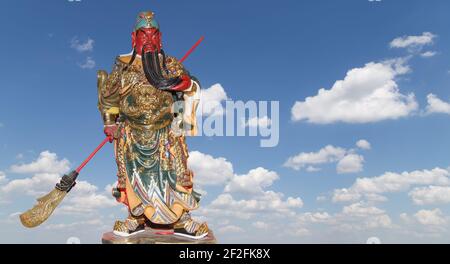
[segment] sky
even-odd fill
[[[364,243],[374,236],[384,243],[450,243],[450,164],[448,160],[450,123],[450,37],[448,33],[450,2],[445,0],[397,0],[211,1],[162,1],[50,0],[42,1],[20,0],[0,2],[0,46],[4,63],[0,64],[0,243],[65,243],[73,236],[83,243],[100,243],[101,235],[112,229],[114,221],[126,218],[126,210],[112,199],[110,190],[116,179],[116,169],[111,145],[106,146],[82,172],[77,185],[47,222],[35,229],[24,229],[18,220],[18,215],[32,206],[37,197],[51,190],[61,175],[76,167],[103,138],[101,117],[97,109],[96,71],[102,69],[110,71],[116,56],[131,51],[130,36],[137,12],[148,10],[155,12],[163,33],[165,52],[179,58],[202,36],[206,38],[183,65],[202,82],[202,101],[214,101],[219,107],[229,100],[279,102],[279,115],[259,116],[247,125],[268,128],[279,122],[279,143],[273,148],[260,147],[261,137],[241,137],[201,136],[188,138],[190,157],[189,163],[195,173],[196,185],[204,195],[195,217],[207,222],[221,243]]]

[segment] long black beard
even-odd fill
[[[144,48],[141,53],[142,55],[142,60],[143,70],[145,74],[146,78],[151,85],[161,90],[169,90],[177,85],[182,81],[180,77],[170,78],[164,78],[163,71],[167,74],[168,73],[167,68],[165,62],[165,54],[163,50],[159,51],[152,52],[148,52],[144,53]],[[162,58],[162,64],[160,58],[160,54]]]

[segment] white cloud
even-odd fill
[[[11,172],[16,173],[24,174],[43,173],[64,173],[70,170],[70,162],[66,159],[58,160],[57,155],[48,151],[42,151],[36,161],[34,161],[28,164],[23,164],[15,165],[11,166]]]
[[[341,214],[337,216],[338,221],[339,219],[339,224],[347,222],[353,222],[354,228],[359,229],[389,228],[392,227],[392,221],[390,217],[385,213],[385,211],[376,207],[365,204],[360,202],[344,207]]]
[[[196,183],[203,185],[224,185],[223,193],[218,195],[210,204],[204,205],[194,213],[194,217],[207,220],[219,233],[228,231],[233,232],[238,230],[229,226],[242,226],[237,224],[243,221],[249,221],[247,225],[262,229],[272,227],[267,221],[275,217],[281,218],[292,217],[296,215],[296,211],[303,206],[303,200],[299,197],[287,197],[282,193],[267,189],[279,178],[278,173],[259,167],[251,170],[247,173],[241,175],[234,173],[232,164],[224,158],[215,158],[209,155],[194,151],[190,153],[189,164],[195,173]],[[256,220],[260,222],[255,227]]]
[[[271,119],[266,116],[259,118],[258,117],[254,117],[248,120],[249,121],[245,123],[245,126],[252,127],[261,127],[266,128],[270,126],[271,124]]]
[[[344,214],[354,216],[363,216],[372,215],[383,214],[385,210],[382,210],[376,207],[372,206],[368,206],[360,202],[358,202],[344,207],[342,211]]]
[[[221,227],[218,229],[218,233],[220,234],[237,233],[241,233],[245,231],[240,227],[233,225],[229,225],[227,226]]]
[[[417,212],[414,216],[415,218],[420,224],[424,225],[439,226],[444,225],[448,222],[440,209],[436,208],[437,209],[429,210],[421,210]]]
[[[89,38],[84,42],[81,42],[77,37],[73,37],[70,43],[70,47],[74,49],[79,52],[84,52],[93,51],[95,42],[93,39]]]
[[[352,189],[343,188],[341,189],[336,189],[333,194],[332,201],[335,202],[344,202],[355,201],[360,199],[362,195],[358,192],[352,190]]]
[[[85,69],[92,69],[96,66],[96,62],[94,61],[92,57],[87,57],[85,62],[80,64],[79,65],[80,68]]]
[[[307,172],[316,172],[321,171],[321,168],[313,167],[315,166],[308,166],[306,169]]]
[[[341,211],[334,214],[330,214],[326,212],[309,212],[301,214],[298,218],[298,225],[303,227],[312,224],[326,224],[332,226],[334,230],[342,231],[347,233],[351,231],[363,231],[380,228],[390,228],[393,226],[391,218],[387,215],[385,211],[381,209],[362,202],[358,202],[344,207]]]
[[[35,196],[38,195],[42,195],[50,191],[60,179],[60,175],[69,171],[70,163],[67,159],[63,159],[59,160],[56,154],[48,151],[44,151],[39,154],[37,159],[27,164],[20,164],[11,166],[11,172],[21,174],[33,174],[31,177],[9,180],[0,185],[0,195],[4,197],[16,194],[23,194]]]
[[[208,116],[213,115],[223,115],[224,111],[222,104],[222,102],[228,99],[227,95],[224,89],[221,84],[217,83],[206,89],[201,90],[200,108],[203,114]]]
[[[270,226],[266,223],[261,221],[257,221],[252,224],[255,228],[260,229],[266,230],[269,229]]]
[[[338,162],[337,167],[337,172],[340,174],[361,172],[363,169],[364,157],[360,155],[354,154],[348,154]]]
[[[346,149],[329,145],[316,152],[302,152],[297,155],[288,158],[283,166],[291,168],[295,170],[300,170],[306,168],[306,172],[316,172],[321,170],[318,165],[337,162],[336,170],[339,174],[360,172],[363,170],[364,156],[355,153],[356,149]],[[361,149],[370,149],[370,143],[365,140],[360,140],[355,144]]]
[[[332,88],[328,90],[323,88],[318,91],[317,95],[311,97],[307,97],[304,101],[297,101],[291,109],[292,121],[300,121],[305,120],[308,122],[318,124],[329,124],[338,122],[353,123],[368,123],[391,119],[396,119],[407,116],[417,110],[418,106],[413,93],[406,95],[401,93],[396,82],[396,77],[406,74],[410,71],[405,59],[394,59],[385,61],[378,63],[372,62],[367,64],[361,68],[356,68],[349,71],[343,80],[336,81]]]
[[[2,171],[0,171],[0,183],[4,182],[5,180],[6,182],[6,174]]]
[[[362,139],[358,141],[357,140],[356,146],[361,149],[366,150],[370,150],[371,148],[371,144],[367,141],[368,140]]]
[[[409,193],[409,195],[412,199],[414,203],[418,205],[441,204],[450,203],[450,186],[429,186],[427,187],[416,188]]]
[[[73,230],[77,228],[85,228],[88,226],[100,226],[104,224],[102,220],[98,218],[95,219],[94,219],[83,221],[75,222],[68,224],[61,223],[59,224],[49,224],[45,225],[45,229],[57,231],[69,230]]]
[[[338,189],[334,191],[333,198],[333,202],[345,202],[358,200],[363,196],[378,194],[406,191],[413,185],[450,185],[450,174],[448,170],[439,168],[436,168],[431,170],[425,170],[399,173],[387,172],[380,176],[369,178],[358,178],[353,185],[349,188]]]
[[[424,58],[429,58],[433,57],[438,53],[434,51],[427,51],[423,53],[422,52],[420,56]]]
[[[317,212],[311,213],[313,212],[308,212],[300,215],[298,218],[301,222],[314,223],[321,223],[328,222],[332,216],[326,212]]]
[[[428,104],[426,108],[426,114],[438,113],[449,114],[450,114],[450,103],[444,101],[438,98],[436,95],[432,94],[428,94],[427,96],[427,100]]]
[[[232,216],[241,219],[249,219],[253,217],[257,217],[260,219],[264,217],[276,215],[284,217],[296,215],[293,209],[297,209],[303,207],[303,202],[300,198],[288,197],[287,199],[283,199],[284,195],[281,193],[277,193],[273,191],[265,191],[265,192],[257,196],[246,199],[235,199],[231,194],[227,193],[221,194],[207,206],[200,210],[206,215]]]
[[[411,217],[407,214],[405,213],[401,213],[399,216],[402,221],[407,224],[410,224],[412,221]]]
[[[328,163],[335,162],[343,158],[347,152],[344,148],[336,147],[329,145],[316,152],[302,152],[295,156],[287,158],[289,159],[284,163],[285,168],[286,166],[295,170],[300,170],[305,167],[309,165],[318,165]]]
[[[196,151],[191,151],[189,154],[189,165],[193,171],[195,175],[195,180],[196,184],[203,186],[210,185],[220,185],[224,184],[233,178],[234,174],[232,164],[223,157],[215,158],[210,155],[206,154]]]
[[[22,194],[34,196],[41,195],[45,194],[53,189],[55,185],[60,179],[59,175],[55,173],[36,173],[32,177],[20,179],[15,179],[7,182],[0,187],[0,195],[4,196],[16,194]]]
[[[422,35],[418,36],[405,36],[396,38],[390,43],[390,47],[393,48],[407,48],[411,50],[412,49],[420,49],[426,45],[430,45],[434,43],[434,40],[437,36],[430,32],[424,32]]]
[[[89,183],[85,181],[79,181],[76,185],[67,196],[65,200],[63,205],[58,209],[58,213],[67,214],[81,214],[92,213],[96,212],[101,209],[109,207],[113,207],[119,205],[119,203],[113,199],[109,188],[109,192],[98,192],[98,187]]]
[[[324,202],[328,200],[328,197],[323,195],[319,195],[321,196],[316,197],[316,201],[319,202]]]
[[[235,175],[232,179],[225,187],[224,191],[227,192],[245,193],[254,194],[258,194],[263,192],[263,189],[272,185],[274,181],[280,179],[277,173],[273,171],[270,171],[262,167],[258,167],[258,168],[250,170],[247,174],[243,175]]]

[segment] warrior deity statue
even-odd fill
[[[209,231],[206,223],[197,222],[191,218],[190,211],[198,209],[200,196],[193,188],[193,173],[188,166],[188,152],[185,140],[186,133],[196,134],[195,116],[200,88],[198,80],[188,72],[176,58],[166,55],[162,49],[161,32],[152,12],[142,12],[138,15],[132,36],[132,53],[118,56],[110,75],[104,71],[98,71],[98,107],[103,117],[105,134],[114,142],[115,157],[118,169],[118,180],[117,187],[113,189],[113,194],[117,200],[127,206],[129,214],[125,221],[115,221],[114,233],[121,236],[129,236],[145,230],[145,227],[155,225],[173,226],[174,234],[197,239],[205,237]]]

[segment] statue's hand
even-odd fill
[[[112,194],[116,201],[120,203],[127,204],[127,198],[125,189],[121,189],[121,188],[114,187],[112,191]]]
[[[105,135],[109,138],[109,142],[112,143],[116,134],[118,128],[116,124],[112,124],[114,125],[105,125],[104,127],[104,131]]]

